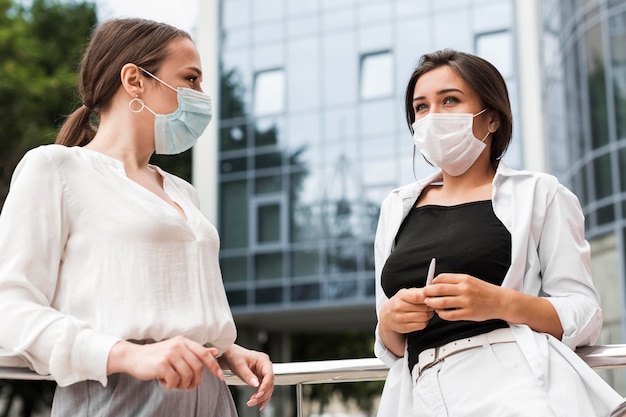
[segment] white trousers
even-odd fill
[[[415,383],[413,390],[413,410],[416,417],[554,417],[555,415],[548,403],[545,391],[540,388],[524,356],[516,342],[509,342],[479,347],[454,354],[424,371],[421,375],[417,376],[415,369],[412,376]]]

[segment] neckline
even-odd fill
[[[474,205],[486,204],[487,203],[491,204],[493,200],[489,199],[487,200],[478,200],[456,204],[450,205],[445,205],[429,204],[417,207],[414,206],[414,209],[417,210],[426,208],[443,209],[448,209],[461,208]]]

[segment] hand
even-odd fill
[[[501,287],[466,274],[441,273],[435,278],[430,286],[424,288],[425,304],[434,309],[441,319],[451,321],[463,320],[478,321],[483,321],[496,318],[502,318],[504,308],[503,303],[506,298],[502,292],[506,291]]]
[[[171,339],[156,343],[141,345],[125,341],[121,341],[115,344],[110,352],[107,367],[108,374],[120,372],[127,373],[141,380],[157,379],[166,389],[193,389],[200,385],[205,367],[212,373],[221,379],[224,379],[223,372],[214,356],[218,351],[214,348],[207,348],[182,336],[178,336]]]
[[[425,296],[423,292],[423,288],[413,288],[409,289],[401,289],[382,306],[379,313],[379,324],[386,330],[391,330],[400,334],[404,334],[423,329],[427,326],[428,322],[434,315],[434,309],[424,303]]]
[[[223,369],[229,369],[243,381],[250,386],[258,388],[256,393],[252,395],[246,404],[251,407],[257,405],[261,411],[270,399],[272,395],[274,387],[274,378],[273,367],[268,355],[264,353],[247,349],[235,344],[233,344],[218,360]]]

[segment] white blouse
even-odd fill
[[[28,152],[14,172],[9,193],[0,216],[0,346],[26,357],[38,373],[50,373],[61,387],[89,378],[107,384],[106,368],[109,351],[118,340],[126,339],[159,341],[181,335],[204,345],[212,345],[222,352],[234,342],[236,335],[235,325],[227,302],[218,261],[219,237],[215,228],[199,211],[197,193],[190,184],[159,169],[165,192],[185,211],[186,219],[174,207],[127,177],[122,162],[98,152],[79,147],[45,145]]]

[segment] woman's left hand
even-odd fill
[[[257,392],[251,396],[247,404],[250,407],[258,405],[259,409],[263,409],[271,397],[274,389],[274,378],[273,367],[268,355],[262,352],[247,349],[235,344],[229,347],[218,360],[222,368],[231,370],[236,375],[250,386],[257,388]]]
[[[451,321],[463,320],[478,321],[500,318],[504,318],[505,296],[506,289],[466,274],[442,273],[437,276],[430,285],[424,288],[425,299],[423,303],[434,309],[441,319]]]

